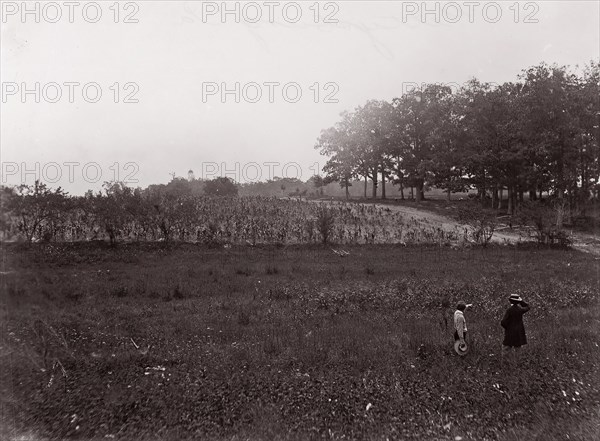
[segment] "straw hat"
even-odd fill
[[[512,303],[518,303],[522,301],[522,298],[517,294],[511,294],[509,298],[509,301]]]
[[[463,356],[467,354],[468,352],[468,347],[466,343],[459,340],[457,340],[454,345],[455,350],[458,355]]]

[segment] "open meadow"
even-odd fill
[[[493,245],[486,248],[459,248],[419,245],[366,245],[210,246],[186,243],[122,243],[113,248],[103,242],[3,245],[1,362],[2,439],[255,440],[271,439],[568,440],[596,440],[600,429],[600,356],[599,259],[576,251]],[[518,292],[533,308],[524,318],[529,342],[517,359],[502,360],[500,320],[512,292]],[[466,314],[471,352],[461,359],[453,351],[451,313],[459,298],[475,305]]]
[[[455,2],[451,1],[126,1],[102,2],[0,1],[0,147],[0,441],[600,441],[600,1]]]

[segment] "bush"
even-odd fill
[[[480,206],[474,203],[471,203],[459,209],[459,220],[468,225],[471,229],[471,234],[475,242],[485,247],[487,246],[493,236],[496,226],[496,214],[485,210]]]
[[[572,244],[572,239],[562,227],[563,206],[559,203],[555,203],[554,206],[545,204],[538,202],[529,201],[521,206],[519,213],[518,220],[522,226],[534,226],[534,236],[538,244],[553,247],[569,248]]]
[[[335,222],[335,216],[332,210],[326,207],[321,207],[318,211],[316,223],[317,224],[317,228],[321,236],[322,243],[325,245],[327,244],[331,235]]]

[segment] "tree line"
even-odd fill
[[[95,192],[88,190],[84,196],[72,196],[60,188],[51,189],[44,182],[36,181],[33,185],[23,184],[13,187],[1,187],[0,200],[3,209],[0,218],[0,231],[5,239],[22,235],[28,243],[34,240],[53,241],[66,236],[83,237],[90,233],[101,235],[106,234],[112,244],[128,229],[135,228],[164,239],[169,239],[177,228],[194,213],[196,202],[204,197],[228,197],[237,196],[238,188],[229,178],[218,177],[212,180],[202,181],[188,181],[181,178],[175,178],[167,184],[151,185],[145,189],[129,187],[120,181],[104,182],[102,191]]]
[[[525,199],[536,201],[545,193],[553,198],[564,199],[572,210],[582,206],[591,198],[597,198],[600,187],[599,141],[600,127],[600,64],[593,60],[578,73],[565,66],[542,64],[523,70],[517,81],[494,85],[473,79],[457,90],[438,84],[427,84],[390,101],[371,100],[351,111],[343,112],[335,125],[322,131],[314,147],[329,158],[323,169],[326,182],[337,182],[347,190],[354,180],[364,180],[364,198],[368,180],[372,183],[372,197],[386,198],[387,183],[399,186],[400,198],[405,199],[405,190],[409,189],[416,202],[423,200],[425,188],[432,186],[445,190],[450,198],[451,193],[476,189],[480,199],[497,209],[505,208],[510,216]]]
[[[108,239],[112,245],[121,242],[171,241],[200,243],[211,246],[231,244],[286,243],[327,243],[331,238],[347,243],[372,243],[376,240],[428,240],[433,232],[428,230],[418,235],[410,234],[415,225],[404,225],[401,216],[389,216],[385,220],[381,208],[359,205],[341,204],[334,207],[303,201],[299,198],[291,198],[256,196],[236,197],[234,183],[226,178],[216,178],[210,181],[180,180],[175,178],[168,184],[133,189],[120,182],[105,182],[103,192],[88,192],[83,196],[70,196],[60,188],[52,189],[38,180],[32,185],[23,184],[17,187],[4,187],[0,193],[0,202],[3,208],[0,214],[0,239],[9,241],[23,239],[27,242],[68,242],[91,241]],[[449,241],[453,236],[441,231],[433,231]],[[201,183],[205,194],[196,194]]]

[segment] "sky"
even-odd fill
[[[72,194],[101,190],[103,181],[121,180],[134,187],[168,182],[173,175],[187,178],[190,168],[198,179],[224,175],[242,183],[278,177],[309,179],[327,162],[314,147],[321,131],[335,124],[344,110],[351,110],[371,99],[390,100],[421,83],[444,83],[456,88],[473,77],[492,83],[515,81],[522,70],[542,62],[581,67],[600,56],[600,9],[598,1],[479,2],[393,2],[357,1],[333,2],[178,2],[174,1],[102,2],[25,2],[2,2],[0,69],[2,88],[0,123],[1,185],[32,184],[37,178],[54,188],[60,186]]]

